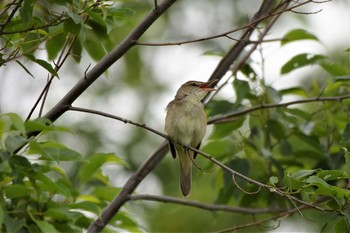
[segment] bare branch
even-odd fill
[[[304,99],[276,104],[263,104],[246,109],[237,111],[227,114],[221,116],[213,117],[212,118],[208,120],[208,124],[213,124],[229,122],[233,120],[235,120],[236,117],[248,114],[248,113],[265,109],[267,109],[285,107],[292,105],[307,103],[316,102],[324,102],[329,101],[340,102],[346,99],[350,99],[350,95],[345,95],[341,96],[319,97]]]
[[[100,111],[84,108],[70,106],[68,109],[68,110],[81,112],[90,113],[97,115],[98,115],[113,119],[120,121],[126,124],[130,124],[143,128],[160,136],[166,139],[167,139],[167,135],[159,131],[147,126],[147,125],[143,123],[139,123],[114,115]]]
[[[211,211],[221,211],[237,213],[252,214],[262,214],[266,213],[283,212],[287,210],[285,209],[273,208],[254,208],[234,207],[226,205],[216,205],[203,203],[196,201],[194,201],[178,198],[163,196],[152,195],[146,194],[138,194],[136,195],[132,195],[130,196],[128,201],[134,201],[141,200],[161,202],[166,203],[170,203],[193,207]]]

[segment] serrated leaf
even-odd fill
[[[300,54],[295,56],[282,66],[281,70],[281,74],[286,74],[296,69],[298,69],[308,65],[318,64],[326,58],[325,56],[321,55],[316,55],[304,53],[305,54]]]
[[[319,41],[319,39],[314,35],[310,33],[309,32],[302,29],[297,29],[290,31],[286,34],[285,34],[281,40],[281,46],[282,46],[288,43],[299,40],[312,40]]]

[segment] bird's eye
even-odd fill
[[[198,85],[196,83],[192,83],[191,86],[195,86],[194,87]]]

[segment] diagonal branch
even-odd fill
[[[52,109],[42,117],[51,120],[49,121],[54,121],[59,118],[76,99],[94,82],[113,64],[118,60],[135,45],[135,41],[141,37],[146,31],[172,4],[176,2],[176,0],[165,0],[160,4],[158,4],[157,11],[153,10],[149,12],[149,13],[129,35],[113,50],[109,53],[104,56],[99,63],[98,63],[83,77],[80,80]],[[36,135],[37,133],[33,134]]]

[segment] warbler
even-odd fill
[[[165,123],[165,132],[171,140],[183,144],[181,145],[169,141],[169,147],[174,160],[178,154],[180,165],[180,186],[183,196],[187,196],[191,193],[192,179],[192,160],[195,159],[197,154],[185,147],[190,146],[199,149],[202,140],[206,132],[207,118],[204,111],[204,107],[201,101],[209,91],[214,91],[215,89],[211,87],[217,80],[207,82],[193,81],[189,81],[183,84],[178,90],[174,99],[167,105]]]

